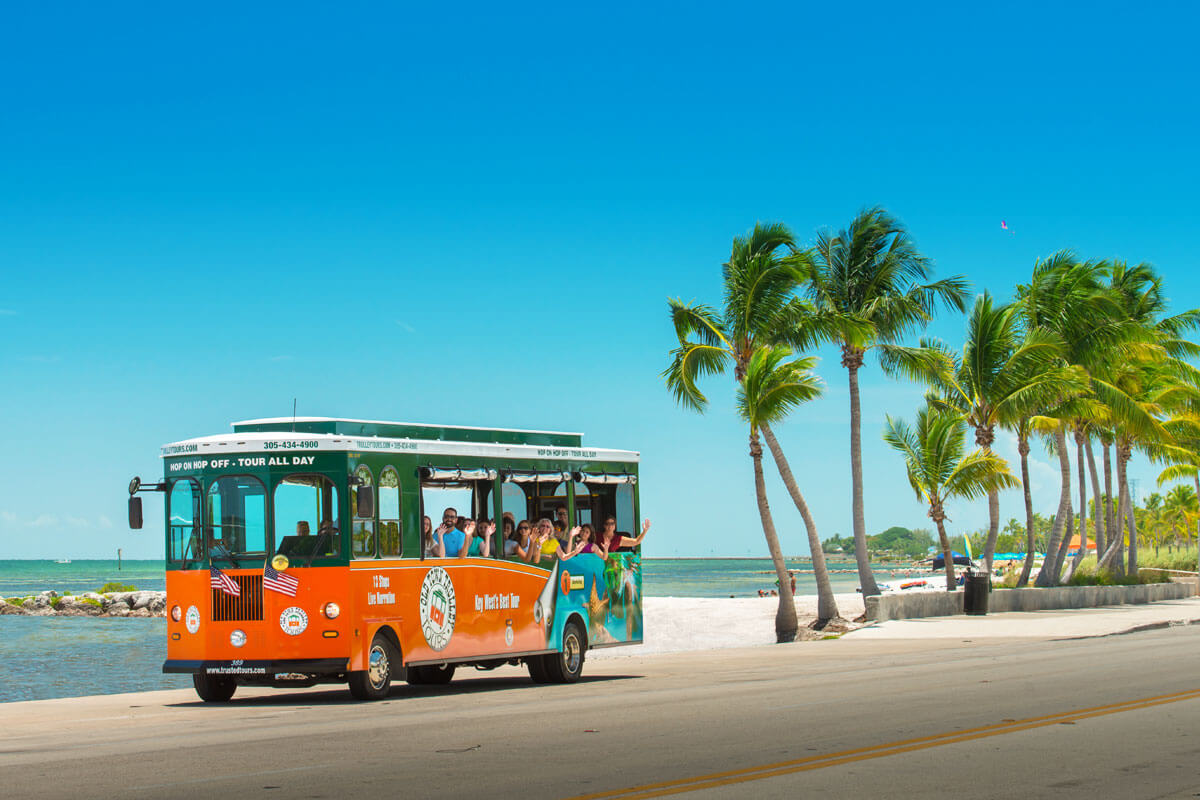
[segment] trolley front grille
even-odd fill
[[[261,621],[263,617],[263,590],[261,573],[250,575],[230,575],[232,579],[238,583],[241,593],[238,597],[232,596],[219,589],[212,589],[212,621]]]

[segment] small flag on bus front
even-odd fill
[[[298,578],[279,572],[269,562],[265,564],[263,580],[263,587],[295,598],[299,583]]]
[[[210,584],[213,589],[218,589],[229,595],[236,597],[240,597],[241,591],[239,584],[228,575],[216,567],[211,567],[210,572]]]

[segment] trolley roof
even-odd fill
[[[477,442],[582,447],[582,433],[463,426],[321,417],[288,417],[255,419],[231,423],[234,433],[271,432],[320,433],[345,435],[469,442]]]
[[[264,419],[233,423],[233,433],[193,438],[167,444],[161,448],[161,457],[167,458],[218,453],[270,452],[275,453],[308,450],[362,452],[387,452],[525,459],[556,459],[578,461],[638,462],[641,456],[635,451],[590,448],[582,445],[582,434],[476,428],[408,423],[395,423],[309,417],[298,418],[292,431],[292,418]]]

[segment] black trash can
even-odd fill
[[[971,615],[987,615],[988,607],[990,585],[990,576],[986,573],[968,573],[965,578],[964,587],[964,613]]]

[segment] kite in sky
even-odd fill
[[[1000,226],[1002,230],[1008,231],[1010,230],[1005,220],[1002,220]]]

